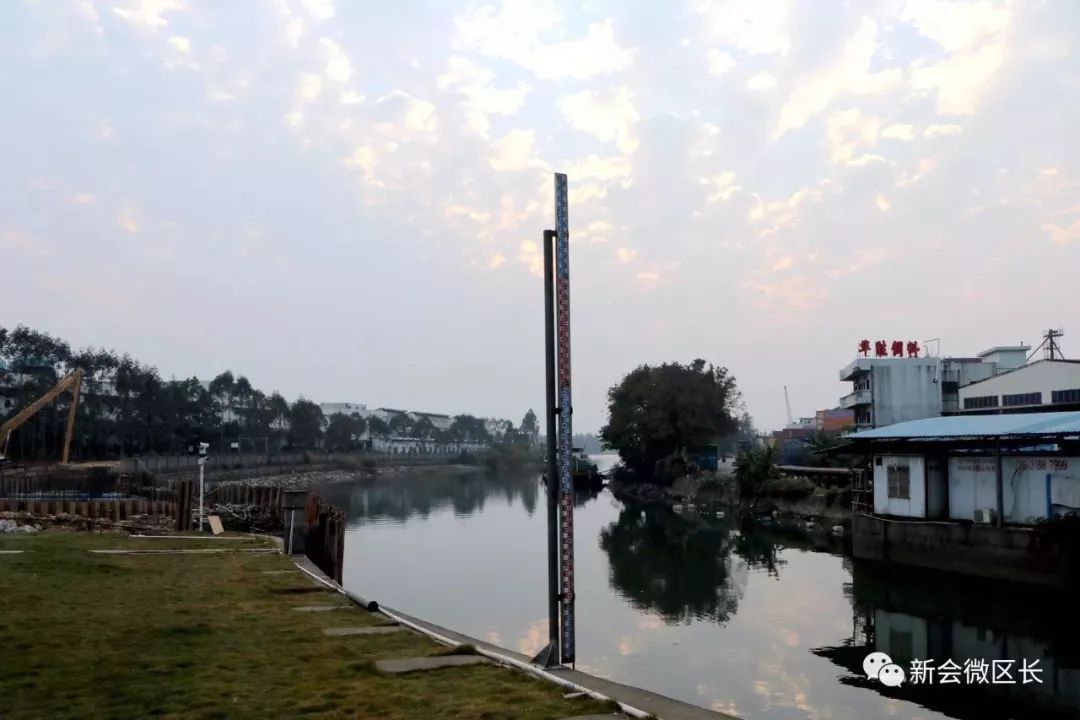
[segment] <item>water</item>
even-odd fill
[[[1021,592],[1018,599],[996,586],[983,587],[936,576],[892,577],[846,558],[837,539],[798,527],[740,528],[735,519],[709,513],[675,513],[668,508],[625,506],[606,493],[579,498],[575,510],[578,669],[706,707],[753,719],[810,718],[1032,718],[1080,716],[1080,639],[1071,608],[1031,602],[1039,593]],[[330,500],[348,509],[344,578],[345,585],[390,607],[531,656],[546,644],[546,513],[542,486],[535,475],[465,476],[430,472],[331,487]],[[1043,684],[884,687],[860,674],[863,657],[874,649],[885,650],[906,669],[911,658],[946,660],[1009,658],[1019,662],[1039,659]]]

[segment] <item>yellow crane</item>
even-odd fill
[[[65,391],[70,389],[72,393],[72,400],[69,408],[64,440],[61,463],[68,464],[70,447],[74,431],[76,413],[80,395],[81,381],[83,377],[83,369],[76,369],[59,381],[43,395],[11,418],[0,425],[0,461],[5,460],[11,433],[25,423],[44,407],[54,400]]]

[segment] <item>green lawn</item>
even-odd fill
[[[294,568],[284,556],[240,553],[124,556],[91,554],[90,548],[246,548],[267,546],[264,541],[142,540],[116,535],[48,531],[34,536],[0,537],[0,550],[26,550],[21,554],[0,556],[0,716],[5,720],[24,718],[425,718],[552,718],[611,711],[611,706],[589,700],[563,698],[564,690],[513,670],[487,665],[446,669],[401,676],[385,676],[374,670],[374,659],[442,654],[448,649],[412,632],[335,638],[322,635],[322,628],[386,624],[386,618],[356,608],[326,613],[296,613],[292,607],[346,602],[339,594],[319,589],[302,573],[264,574],[264,570]]]

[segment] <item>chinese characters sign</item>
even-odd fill
[[[913,659],[907,670],[892,661],[885,652],[872,652],[863,660],[863,669],[869,679],[875,679],[890,687],[898,687],[905,682],[913,685],[986,684],[1018,684],[1043,683],[1040,659],[1019,661],[1008,659],[967,659],[961,664],[949,658],[939,665],[932,659],[925,660]]]
[[[872,349],[874,356],[880,358],[889,357],[891,352],[891,357],[905,357],[905,351],[908,358],[918,358],[921,349],[917,341],[910,341],[893,340],[890,344],[884,340],[878,340],[873,343],[868,339],[862,339],[858,345],[858,352],[864,357],[869,357]]]

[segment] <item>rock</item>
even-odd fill
[[[0,519],[0,533],[15,534],[31,534],[37,532],[39,528],[29,524],[19,525],[15,520],[9,519]]]
[[[841,525],[834,525],[831,529],[833,534],[840,535],[844,534],[844,527]]]

